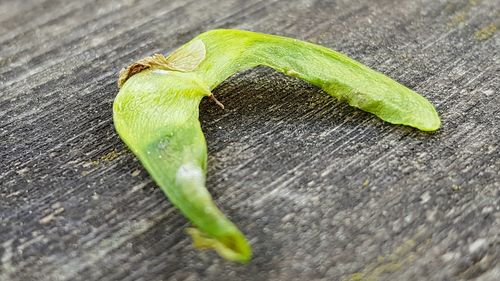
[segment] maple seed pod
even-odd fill
[[[436,131],[440,126],[440,119],[432,104],[423,97],[388,77],[340,53],[321,46],[290,38],[239,30],[212,30],[199,35],[166,57],[158,54],[139,60],[121,71],[118,83],[121,88],[113,103],[113,116],[115,128],[122,139],[139,159],[145,168],[175,206],[194,224],[186,232],[192,236],[195,247],[215,249],[223,258],[240,262],[248,262],[252,255],[250,246],[242,233],[217,207],[205,187],[207,152],[204,136],[198,119],[200,102],[203,97],[211,97],[220,105],[211,92],[216,86],[235,73],[261,65],[270,67],[287,75],[302,79],[322,89],[330,95],[346,102],[353,106],[374,114],[389,123],[407,125],[426,131]]]

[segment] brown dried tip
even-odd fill
[[[118,87],[121,88],[124,83],[132,76],[146,69],[151,68],[160,68],[164,69],[169,70],[171,69],[165,56],[161,54],[155,54],[152,56],[146,57],[131,64],[125,68],[122,69],[119,74]]]
[[[205,59],[206,51],[204,43],[199,39],[193,41],[171,53],[167,58],[161,54],[155,54],[137,61],[120,71],[118,82],[118,86],[121,87],[126,81],[130,77],[148,68],[157,68],[167,70],[172,70],[184,72],[191,71],[197,68],[200,63]]]

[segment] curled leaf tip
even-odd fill
[[[186,228],[186,233],[190,235],[193,241],[194,248],[203,249],[213,249],[221,256],[228,260],[234,261],[242,263],[246,263],[250,260],[252,255],[250,247],[247,242],[241,234],[237,234],[228,236],[224,238],[215,239],[210,237],[202,232],[195,228]]]

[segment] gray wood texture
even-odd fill
[[[0,280],[413,280],[500,280],[500,128],[499,37],[500,0],[417,0],[259,1],[255,0],[161,1],[29,1],[1,0],[0,11]],[[214,93],[226,107],[224,111],[208,100],[202,103],[200,116],[209,147],[208,188],[221,208],[246,234],[254,248],[254,258],[247,266],[221,260],[213,251],[195,251],[183,230],[190,223],[173,207],[114,132],[111,107],[116,92],[117,71],[128,63],[156,52],[167,53],[201,32],[216,28],[239,28],[294,37],[334,48],[388,75],[421,93],[437,106],[444,127],[432,135],[406,127],[391,125],[335,100],[313,86],[262,67],[236,75],[218,87]]]

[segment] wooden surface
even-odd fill
[[[0,280],[431,280],[500,280],[500,69],[499,0],[335,1],[247,1],[243,0],[205,1],[0,1]],[[241,228],[253,245],[254,259],[244,266],[224,261],[211,251],[195,251],[182,229],[190,225],[162,194],[114,132],[111,111],[119,69],[133,61],[156,52],[169,52],[202,31],[220,27],[245,29],[294,37],[318,43],[340,51],[388,75],[421,93],[437,106],[444,125],[436,134],[427,134],[405,127],[390,125],[335,100],[313,86],[262,67],[234,76],[216,89],[215,94],[226,107],[223,111],[208,100],[202,103],[200,116],[209,147],[208,188],[225,213]]]

